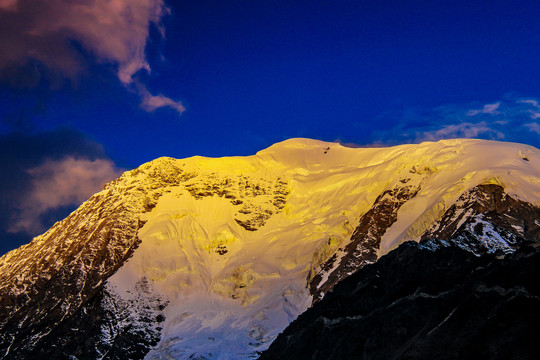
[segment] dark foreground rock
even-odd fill
[[[540,352],[540,248],[525,245],[512,254],[495,253],[476,256],[450,241],[430,240],[421,244],[406,242],[374,264],[365,267],[340,283],[318,303],[293,322],[259,359],[499,359],[539,359]]]

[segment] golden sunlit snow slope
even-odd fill
[[[502,184],[508,193],[535,204],[540,204],[540,152],[526,145],[475,140],[454,140],[384,148],[347,148],[338,144],[306,139],[290,139],[248,157],[167,159],[158,159],[142,166],[149,170],[169,161],[189,175],[185,181],[166,188],[155,207],[140,218],[145,224],[138,234],[142,242],[132,257],[108,282],[109,290],[127,299],[143,276],[151,281],[154,291],[168,299],[161,341],[147,358],[202,356],[225,359],[248,357],[267,347],[272,339],[312,301],[305,284],[324,261],[348,242],[360,216],[365,213],[384,190],[408,184],[420,187],[419,193],[399,210],[397,222],[383,236],[379,256],[406,240],[416,240],[465,190],[482,183]],[[152,178],[145,175],[138,180],[139,186],[152,186]]]
[[[323,295],[333,284],[328,275],[338,266],[348,244],[363,246],[364,237],[351,241],[351,236],[360,223],[376,248],[353,250],[372,254],[372,261],[407,240],[417,240],[468,190],[480,184],[501,184],[507,194],[540,207],[540,151],[527,145],[476,140],[450,140],[384,148],[348,148],[338,144],[306,139],[292,139],[274,145],[252,156],[217,158],[194,157],[186,159],[160,158],[125,173],[92,197],[66,218],[28,244],[0,257],[0,324],[3,355],[38,346],[67,319],[86,319],[87,306],[96,306],[108,317],[96,326],[99,330],[92,340],[103,345],[95,353],[104,354],[126,336],[138,336],[149,344],[161,339],[146,358],[183,358],[246,359],[265,349],[276,335],[313,302],[307,284]],[[342,268],[337,274],[337,281],[355,268]]]

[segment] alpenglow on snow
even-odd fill
[[[458,139],[382,148],[349,148],[336,144],[307,139],[289,139],[247,157],[206,158],[197,156],[185,159],[159,158],[123,174],[31,243],[4,255],[0,260],[0,358],[19,359],[44,356],[106,358],[251,359],[266,348],[289,323],[343,279],[406,241],[438,236],[483,222],[482,232],[478,237],[486,250],[511,252],[517,241],[540,231],[540,218],[510,219],[494,226],[469,200],[484,196],[482,186],[491,186],[492,192],[535,210],[540,206],[540,151],[527,145],[489,141]]]

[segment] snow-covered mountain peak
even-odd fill
[[[251,156],[212,158],[197,156],[184,159],[158,158],[124,174],[86,202],[76,211],[27,246],[5,255],[0,263],[0,287],[10,301],[4,321],[19,325],[28,322],[21,307],[43,309],[51,302],[46,298],[19,300],[26,290],[38,289],[56,276],[65,284],[63,296],[55,300],[55,312],[43,316],[43,323],[51,316],[83,319],[96,308],[108,314],[121,310],[122,318],[96,325],[104,335],[97,340],[114,349],[116,340],[131,336],[155,348],[147,354],[147,358],[250,358],[265,348],[286,325],[334,284],[364,264],[374,261],[404,241],[421,239],[424,234],[445,232],[433,226],[446,219],[456,228],[483,191],[468,191],[482,184],[494,184],[516,199],[540,205],[540,151],[527,145],[462,139],[380,148],[353,148],[334,143],[299,138],[280,142]],[[41,332],[37,322],[28,342],[37,345],[46,334]],[[490,222],[477,212],[474,221],[462,222],[471,229]],[[483,234],[497,233],[488,225],[483,225]],[[16,347],[16,340],[7,337],[7,345]],[[524,226],[513,219],[512,226]]]
[[[380,194],[390,191],[378,200],[392,203],[395,196],[407,196],[393,224],[382,234],[377,256],[383,255],[405,240],[419,240],[421,235],[466,190],[480,184],[498,183],[514,194],[534,202],[540,198],[540,171],[538,150],[523,145],[474,140],[454,140],[381,148],[350,148],[337,144],[308,139],[292,139],[276,144],[249,157],[208,158],[199,156],[178,160],[162,157],[138,168],[149,180],[170,187],[157,201],[155,208],[140,217],[145,224],[139,232],[142,243],[133,257],[109,281],[109,290],[123,296],[135,289],[140,278],[148,278],[157,292],[171,301],[164,311],[162,342],[148,356],[161,356],[165,353],[176,357],[213,354],[218,358],[236,357],[264,348],[269,340],[312,300],[304,282],[319,270],[326,259],[347,243],[361,215],[366,213]],[[245,338],[230,348],[231,338]],[[138,171],[130,174],[140,181]]]

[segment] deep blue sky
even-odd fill
[[[181,114],[169,107],[146,112],[140,105],[142,96],[136,85],[120,81],[116,72],[127,60],[113,52],[102,54],[97,43],[88,42],[75,27],[49,34],[40,41],[51,48],[69,46],[71,55],[83,64],[76,71],[68,72],[65,58],[55,62],[44,56],[37,59],[23,55],[0,61],[0,111],[1,147],[11,150],[2,154],[2,176],[13,178],[3,191],[0,230],[0,254],[28,239],[31,230],[6,232],[14,215],[24,211],[14,198],[29,196],[40,181],[30,169],[41,166],[47,159],[60,161],[67,156],[79,159],[108,159],[118,168],[132,168],[160,156],[185,157],[194,155],[217,156],[250,154],[289,137],[306,137],[364,145],[386,145],[454,137],[473,137],[521,142],[540,147],[540,6],[537,1],[264,1],[165,1],[171,12],[160,17],[164,36],[152,25],[144,50],[151,72],[143,70],[133,73],[133,79],[151,94],[161,94],[182,103],[186,110]],[[39,213],[43,230],[74,207],[77,200],[66,200]],[[14,38],[26,30],[24,20],[9,28],[0,26],[0,30]],[[63,8],[65,0],[46,0],[54,11]],[[16,11],[28,17],[21,9],[0,10],[0,20]],[[12,46],[5,39],[0,48],[4,52]],[[30,39],[24,51],[37,46]],[[106,36],[117,37],[116,30]]]

